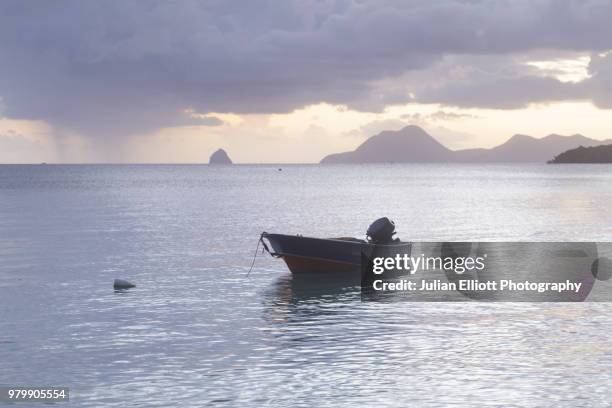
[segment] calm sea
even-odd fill
[[[371,221],[383,215],[394,219],[404,240],[507,240],[540,241],[577,240],[612,241],[612,166],[480,165],[281,166],[214,167],[190,165],[12,166],[0,166],[0,384],[69,386],[71,407],[329,406],[533,406],[588,407],[608,405],[612,398],[612,307],[608,304],[564,304],[360,302],[359,289],[326,282],[293,280],[282,261],[260,256],[249,279],[246,275],[261,231],[320,236],[362,236]],[[132,280],[138,287],[125,292],[112,291],[113,278]]]

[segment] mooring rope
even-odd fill
[[[260,244],[262,241],[264,233],[262,233],[259,238],[257,244],[254,254],[252,262],[249,270],[247,274],[247,279],[250,275],[251,271],[252,271],[255,264],[256,259]],[[262,247],[262,251],[263,253],[263,249]]]
[[[273,258],[278,258],[282,257],[282,255],[271,251],[265,242],[263,238],[268,234],[265,231],[261,233],[261,234],[258,241],[250,268],[247,274],[248,278],[250,274],[254,267],[258,252],[260,244],[262,245],[262,250],[261,252],[263,255],[264,251],[268,252]]]

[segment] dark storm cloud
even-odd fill
[[[5,115],[16,118],[39,119],[88,134],[132,133],[169,125],[190,124],[194,119],[185,114],[186,108],[201,112],[285,112],[311,103],[324,102],[345,104],[359,109],[380,110],[387,104],[409,101],[414,90],[417,100],[463,105],[513,107],[531,100],[570,99],[581,93],[591,94],[551,79],[528,76],[482,79],[475,76],[463,82],[426,87],[411,83],[381,86],[381,82],[415,71],[427,72],[447,55],[491,55],[525,53],[539,49],[599,52],[612,48],[612,4],[607,1],[514,1],[510,2],[470,1],[280,1],[211,2],[191,1],[13,1],[0,2],[0,89]],[[610,104],[609,96],[592,94],[600,104]],[[610,69],[602,63],[597,72],[610,78]],[[490,86],[503,94],[489,95]]]
[[[585,91],[584,86],[571,83],[564,83],[552,78],[529,76],[520,76],[509,78],[503,78],[485,75],[477,76],[461,81],[455,81],[437,89],[427,89],[420,93],[420,102],[441,102],[445,104],[463,107],[482,107],[504,109],[511,109],[523,107],[530,103],[544,102],[553,100],[580,99],[584,97]]]

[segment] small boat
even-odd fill
[[[375,253],[379,256],[388,256],[393,253],[405,253],[410,254],[411,243],[391,238],[395,233],[395,227],[392,221],[382,218],[373,223],[368,230],[366,240],[354,238],[320,238],[306,237],[299,235],[291,235],[267,233],[262,233],[260,239],[266,249],[272,256],[282,258],[292,273],[296,274],[313,273],[340,273],[361,274],[362,255],[371,256]]]

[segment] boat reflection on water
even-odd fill
[[[361,291],[359,275],[349,276],[335,275],[320,276],[322,275],[314,273],[312,274],[286,274],[278,278],[271,286],[264,296],[264,301],[269,305],[289,308],[304,305],[311,306],[319,305],[323,306],[327,304],[360,301]]]
[[[311,274],[288,274],[281,276],[275,280],[263,294],[264,318],[268,322],[278,324],[296,323],[333,317],[336,318],[347,314],[352,316],[355,309],[360,307],[361,301],[360,278],[356,276],[339,275],[335,276],[331,275],[323,276],[317,273]]]

